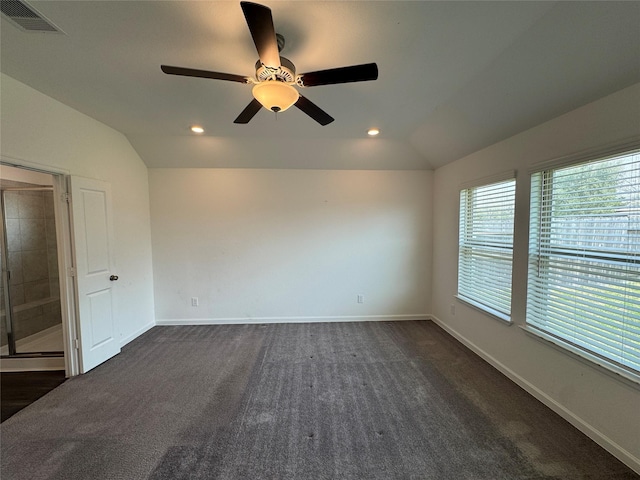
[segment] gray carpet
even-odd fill
[[[407,322],[156,327],[124,348],[122,353],[84,376],[72,378],[1,425],[1,478],[15,480],[164,479],[433,479],[437,480],[486,479],[636,479],[640,478],[593,442],[428,321]]]

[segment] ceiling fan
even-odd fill
[[[207,78],[255,85],[252,91],[254,98],[233,122],[239,124],[247,124],[262,107],[277,113],[287,110],[293,105],[324,126],[334,121],[332,117],[305,97],[299,94],[294,86],[305,87],[374,80],[378,79],[378,69],[375,63],[357,65],[297,74],[293,63],[279,54],[284,45],[284,38],[275,32],[271,11],[267,6],[245,1],[240,3],[250,32],[259,56],[256,66],[255,78],[233,74],[171,66],[161,65],[161,69],[165,74]]]

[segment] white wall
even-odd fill
[[[118,328],[121,344],[127,343],[154,324],[154,314],[147,168],[122,134],[91,118],[3,74],[0,78],[0,118],[1,132],[0,153],[3,161],[14,161],[19,164],[36,164],[45,169],[60,169],[74,175],[102,180],[111,183],[113,196],[116,268],[120,279],[117,286]]]
[[[277,321],[328,321],[333,320],[426,318],[430,309],[431,193],[431,172],[226,169],[149,169],[156,313],[158,323]],[[191,296],[199,298],[199,307],[191,307]],[[364,295],[364,303],[357,304],[358,294]]]
[[[533,164],[605,145],[640,134],[640,83],[588,105],[436,170],[434,174],[433,276],[432,309],[435,319],[526,388],[566,417],[628,464],[640,471],[640,388],[615,377],[525,333],[518,325],[523,325],[525,312],[529,186],[528,167]],[[500,173],[511,169],[517,169],[517,187],[514,262],[514,284],[512,316],[515,325],[509,326],[455,300],[457,288],[457,247],[459,188],[461,183]],[[456,305],[456,315],[450,313],[450,304]]]

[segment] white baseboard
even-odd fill
[[[380,315],[358,316],[328,316],[306,317],[250,317],[228,318],[205,318],[183,319],[156,319],[156,325],[208,325],[231,324],[256,324],[279,323],[312,323],[335,322],[354,322],[377,321],[394,321],[417,320],[427,320],[431,318],[428,314],[410,314],[406,315]]]
[[[511,380],[563,418],[629,467],[640,474],[640,459],[632,454],[567,408],[503,364],[435,316],[429,315],[430,319],[448,333],[501,372]]]
[[[144,326],[128,336],[120,340],[120,347],[122,347],[132,341],[152,328],[157,324],[154,322],[150,322]]]

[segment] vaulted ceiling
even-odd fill
[[[238,1],[48,1],[27,2],[65,34],[28,33],[2,18],[0,26],[0,71],[124,133],[148,167],[217,167],[407,169],[433,169],[625,87],[640,82],[640,2],[537,2],[263,1],[272,11],[276,29],[287,41],[281,54],[294,62],[299,73],[374,61],[379,65],[378,81],[304,88],[304,95],[337,119],[324,128],[295,108],[276,115],[263,109],[247,126],[232,122],[252,98],[250,85],[215,80],[164,75],[159,68],[163,64],[248,75],[254,74],[257,55]],[[206,132],[198,137],[188,130],[192,124],[202,125]],[[382,131],[377,138],[367,138],[366,130],[375,126]]]

